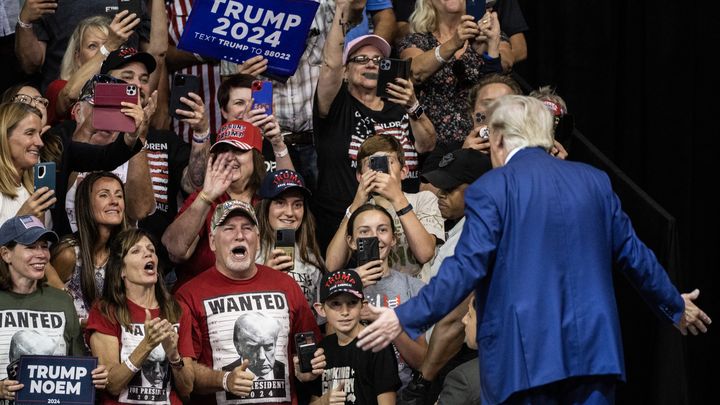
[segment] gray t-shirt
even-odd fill
[[[377,284],[372,285],[364,289],[365,298],[374,306],[381,306],[390,308],[394,308],[416,295],[425,284],[422,280],[413,277],[407,274],[391,269],[389,274],[379,280]],[[403,388],[410,382],[412,375],[412,370],[399,353],[397,349],[393,346],[396,355],[398,366],[398,373],[402,383]]]

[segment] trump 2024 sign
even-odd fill
[[[16,392],[16,404],[20,405],[27,404],[94,404],[95,394],[95,389],[93,385],[91,371],[97,367],[97,357],[51,356],[23,355],[19,360],[18,369],[18,381],[25,385],[21,390]]]
[[[178,45],[179,48],[205,56],[241,63],[254,56],[261,55],[268,60],[268,74],[276,76],[288,77],[294,74],[304,50],[308,33],[319,4],[311,0],[196,0]]]

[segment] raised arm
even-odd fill
[[[394,40],[397,27],[396,17],[393,8],[386,8],[388,9],[383,9],[376,12],[372,13],[373,25],[373,33],[383,38],[390,44],[392,44]]]
[[[21,68],[25,73],[30,74],[38,72],[44,63],[46,48],[46,43],[39,40],[33,29],[33,24],[38,22],[45,15],[50,14],[54,14],[58,4],[55,0],[27,0],[24,4],[18,18],[15,41],[15,52]]]
[[[168,28],[168,19],[164,2],[159,0],[148,0],[148,5],[150,9],[150,14],[151,22],[149,43],[141,45],[142,50],[152,55],[157,63],[158,67],[165,63],[165,58],[168,52],[169,35]],[[150,74],[149,81],[149,85],[150,91],[157,89],[162,69],[156,68],[154,72]]]
[[[430,77],[447,63],[452,60],[456,52],[464,47],[467,41],[475,38],[480,33],[473,17],[469,15],[465,15],[461,17],[461,22],[452,38],[435,48],[426,51],[413,47],[404,50],[400,55],[403,59],[412,58],[412,79],[414,83],[422,83]]]
[[[336,2],[335,14],[331,26],[326,39],[322,54],[322,61],[317,89],[317,94],[318,110],[321,118],[326,117],[329,111],[333,100],[337,94],[342,84],[343,77],[342,76],[343,70],[342,57],[346,33],[351,21],[355,21],[360,16],[365,4],[365,0],[340,0]]]
[[[410,125],[415,141],[415,147],[418,153],[430,152],[435,149],[436,141],[436,132],[433,124],[425,113],[420,114],[421,106],[415,94],[413,85],[411,80],[397,78],[395,83],[389,83],[388,93],[393,97],[389,101],[402,105],[408,113],[410,120]]]

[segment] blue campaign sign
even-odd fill
[[[97,358],[91,357],[63,356],[48,356],[24,355],[19,359],[18,370],[18,380],[25,386],[21,390],[16,392],[16,404],[20,405],[27,404],[94,404],[95,394],[91,373],[97,366]]]
[[[261,55],[268,60],[267,74],[288,77],[294,74],[304,50],[307,37],[319,3],[311,0],[196,0],[178,45],[180,49],[206,56],[241,63],[253,56]]]

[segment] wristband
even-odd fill
[[[350,207],[347,207],[345,211],[345,216],[347,219],[351,219],[350,218],[352,214],[351,210],[350,212]]]
[[[229,371],[224,373],[222,384],[224,391],[229,392],[231,391],[228,388],[228,384],[227,384],[229,376],[230,376],[231,372],[230,373]]]
[[[278,152],[274,152],[275,157],[280,158],[284,157],[288,155],[288,149],[286,146],[284,149]]]
[[[449,60],[445,60],[441,55],[440,53],[440,49],[441,45],[438,45],[435,49],[434,51],[435,57],[438,62],[438,63],[445,64],[449,62]]]
[[[21,20],[19,16],[18,17],[17,22],[20,27],[23,28],[27,29],[31,29],[33,28],[33,24],[31,23],[26,23]]]
[[[409,204],[405,207],[401,209],[396,211],[397,216],[400,217],[408,213],[413,210],[413,208],[412,204],[408,203]]]
[[[195,58],[197,60],[202,63],[205,63],[205,61],[203,57],[197,53],[193,53],[193,55]]]
[[[194,132],[192,138],[194,143],[205,143],[210,137],[210,131],[208,127],[208,130],[203,133]]]
[[[134,374],[138,372],[139,370],[139,368],[134,365],[130,359],[130,357],[128,357],[124,362],[125,366]]]
[[[106,58],[110,55],[111,51],[108,50],[105,46],[106,45],[102,45],[99,50],[102,55]]]
[[[412,114],[416,114],[415,113],[420,106],[420,104],[419,100],[416,99],[416,101],[413,105],[408,108],[407,107],[407,112],[412,115]]]
[[[198,195],[198,198],[202,201],[210,206],[214,205],[213,204],[213,202],[207,195],[204,191],[200,191]]]

